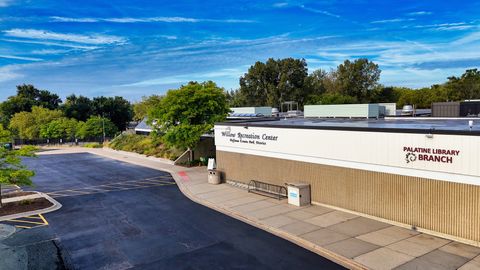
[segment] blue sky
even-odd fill
[[[448,76],[461,74],[467,68],[480,67],[480,1],[384,1],[370,0],[330,1],[166,1],[124,0],[120,1],[0,0],[0,101],[14,94],[16,85],[26,83],[58,93],[63,98],[71,92],[88,96],[108,95],[121,95],[135,102],[145,95],[158,94],[192,80],[213,80],[227,89],[238,89],[238,78],[256,61],[264,61],[270,57],[278,58],[291,57],[306,58],[310,72],[319,68],[329,70],[347,59],[366,57],[379,64],[382,71],[381,82],[386,85],[421,87],[444,82]]]

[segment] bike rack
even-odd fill
[[[255,180],[251,180],[248,185],[248,192],[254,193],[265,196],[275,198],[279,200],[286,198],[287,198],[287,190],[285,186],[281,186],[267,183]]]

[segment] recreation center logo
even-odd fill
[[[453,163],[455,157],[459,156],[461,150],[441,149],[432,148],[416,147],[411,147],[403,146],[403,152],[406,152],[405,157],[406,163],[409,163],[417,161],[435,162],[446,163]]]

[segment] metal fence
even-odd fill
[[[62,139],[22,139],[18,138],[14,139],[14,145],[30,145],[42,146],[65,145],[83,145],[87,143],[100,143],[100,144],[104,142],[104,138],[102,137],[95,137],[91,138],[79,139],[74,138]],[[109,138],[105,138],[105,141],[109,141],[111,139]]]

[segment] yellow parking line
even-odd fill
[[[48,221],[46,220],[42,214],[38,214],[38,215],[43,221],[45,225],[49,225]]]
[[[23,217],[21,218],[35,219],[42,219],[40,217],[36,216],[26,216],[28,217]]]
[[[6,220],[9,222],[17,222],[24,223],[33,224],[40,225],[44,225],[44,223],[35,222],[31,221],[27,221],[15,219],[11,219],[13,220]]]
[[[30,229],[34,227],[23,226],[17,225],[16,225],[14,226],[17,228]]]

